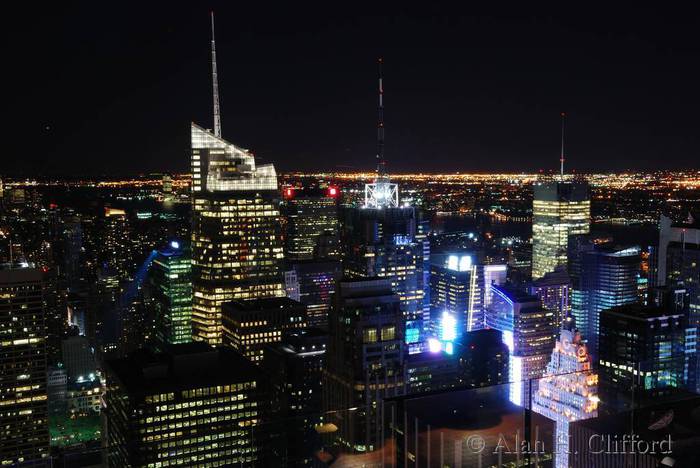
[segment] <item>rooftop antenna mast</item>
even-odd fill
[[[211,43],[212,65],[213,98],[214,126],[214,135],[219,138],[221,138],[221,124],[219,100],[218,81],[216,58],[215,40],[214,21],[214,12],[211,10]]]
[[[378,117],[377,132],[378,130],[377,138],[377,167],[376,172],[377,180],[383,180],[387,179],[386,164],[384,153],[384,117],[383,94],[383,79],[382,72],[383,58],[378,58],[378,69],[379,73],[378,82]]]
[[[564,144],[565,142],[565,123],[566,113],[562,111],[561,116],[561,141],[560,164],[560,176],[563,181],[564,175],[565,148]]]

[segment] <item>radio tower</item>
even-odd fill
[[[376,180],[379,181],[383,181],[387,179],[386,166],[386,162],[384,156],[384,138],[383,95],[383,86],[382,69],[383,59],[379,57],[378,62],[379,77],[378,78],[378,117],[377,132],[378,130],[377,139],[377,152],[376,159],[377,157]]]
[[[376,172],[374,182],[365,185],[365,207],[373,208],[398,207],[399,202],[398,185],[390,182],[386,167],[386,161],[384,155],[384,131],[383,80],[382,71],[383,59],[379,57],[378,62],[379,73],[378,84],[378,112],[377,135],[377,152],[376,156],[377,164]]]
[[[564,166],[565,156],[564,149],[565,127],[565,123],[566,113],[562,111],[561,116],[561,141],[560,164],[560,176],[563,181],[564,174]]]
[[[219,100],[218,83],[215,43],[214,22],[214,13],[212,10],[211,15],[211,31],[212,35],[211,40],[212,68],[213,96],[214,127],[214,135],[219,138],[221,138],[221,124]]]

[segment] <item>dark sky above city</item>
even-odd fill
[[[274,162],[279,170],[371,170],[375,151],[377,56],[385,59],[386,153],[390,171],[532,171],[558,168],[560,112],[567,111],[567,169],[578,171],[612,171],[628,169],[674,169],[700,167],[700,48],[698,20],[693,12],[618,7],[571,4],[567,9],[511,10],[500,4],[500,11],[464,9],[389,7],[361,10],[328,3],[323,7],[294,2],[284,8],[268,2],[226,2],[182,7],[177,3],[56,3],[6,13],[2,30],[4,54],[6,141],[10,143],[0,173],[32,175],[75,174],[127,174],[189,169],[189,121],[212,127],[211,100],[209,9],[215,9],[223,136],[235,144],[252,149],[263,162]]]

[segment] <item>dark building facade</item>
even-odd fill
[[[327,259],[311,259],[309,260],[288,261],[285,273],[285,286],[287,297],[300,302],[307,307],[307,323],[311,327],[327,328],[329,310],[331,306],[331,299],[336,287],[337,280],[341,277],[341,265],[339,261]]]
[[[323,372],[326,355],[328,336],[324,331],[316,328],[284,330],[281,341],[266,347],[263,368],[270,376],[273,390],[273,408],[275,419],[281,422],[280,426],[284,450],[280,450],[280,463],[286,466],[308,466],[314,456],[314,452],[320,449],[319,440],[314,427],[322,422],[322,388]]]
[[[637,304],[631,304],[602,311],[600,321],[599,356],[599,371],[601,400],[606,408],[618,410],[628,409],[634,398],[650,398],[676,391],[684,387],[688,374],[689,354],[687,353],[686,344],[695,349],[695,342],[688,343],[687,326],[686,317],[682,313],[670,311],[663,307],[650,307]]]
[[[389,208],[351,208],[344,210],[342,218],[341,237],[343,248],[343,274],[349,278],[381,277],[390,280],[393,290],[400,298],[402,311],[406,319],[407,330],[418,330],[418,333],[407,331],[410,341],[418,341],[422,331],[430,319],[424,298],[426,288],[423,271],[425,267],[424,250],[424,242],[416,239],[416,213],[413,207]]]
[[[404,395],[405,346],[404,341],[404,318],[400,308],[400,299],[392,290],[390,279],[360,279],[342,280],[336,293],[329,321],[329,346],[327,354],[327,366],[324,376],[324,413],[326,421],[338,427],[332,442],[353,452],[371,451],[378,447],[381,430],[380,415],[383,398]]]

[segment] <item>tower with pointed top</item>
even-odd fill
[[[567,266],[567,249],[569,236],[576,234],[587,234],[590,229],[590,200],[588,183],[581,180],[567,180],[564,175],[564,130],[565,114],[561,113],[562,125],[560,163],[560,175],[558,179],[537,182],[534,186],[533,211],[533,231],[532,278],[536,280],[553,271],[559,266]]]
[[[283,296],[282,264],[283,252],[276,171],[272,164],[257,165],[252,153],[221,138],[215,46],[212,15],[212,63],[214,115],[214,133],[191,123],[192,214],[193,218],[191,243],[193,288],[192,325],[193,339],[215,345],[222,344],[222,304],[233,300]]]
[[[423,273],[427,262],[424,257],[429,254],[429,245],[425,233],[419,232],[419,214],[415,208],[407,205],[399,206],[398,184],[391,183],[387,172],[384,154],[384,133],[382,59],[379,59],[379,67],[377,145],[377,166],[374,182],[365,185],[365,198],[363,206],[344,209],[341,218],[341,238],[343,265],[343,274],[348,278],[378,277],[390,280],[393,292],[399,296],[406,327],[405,339],[411,347],[418,347],[430,319],[429,305],[424,299],[426,291],[426,277]]]

